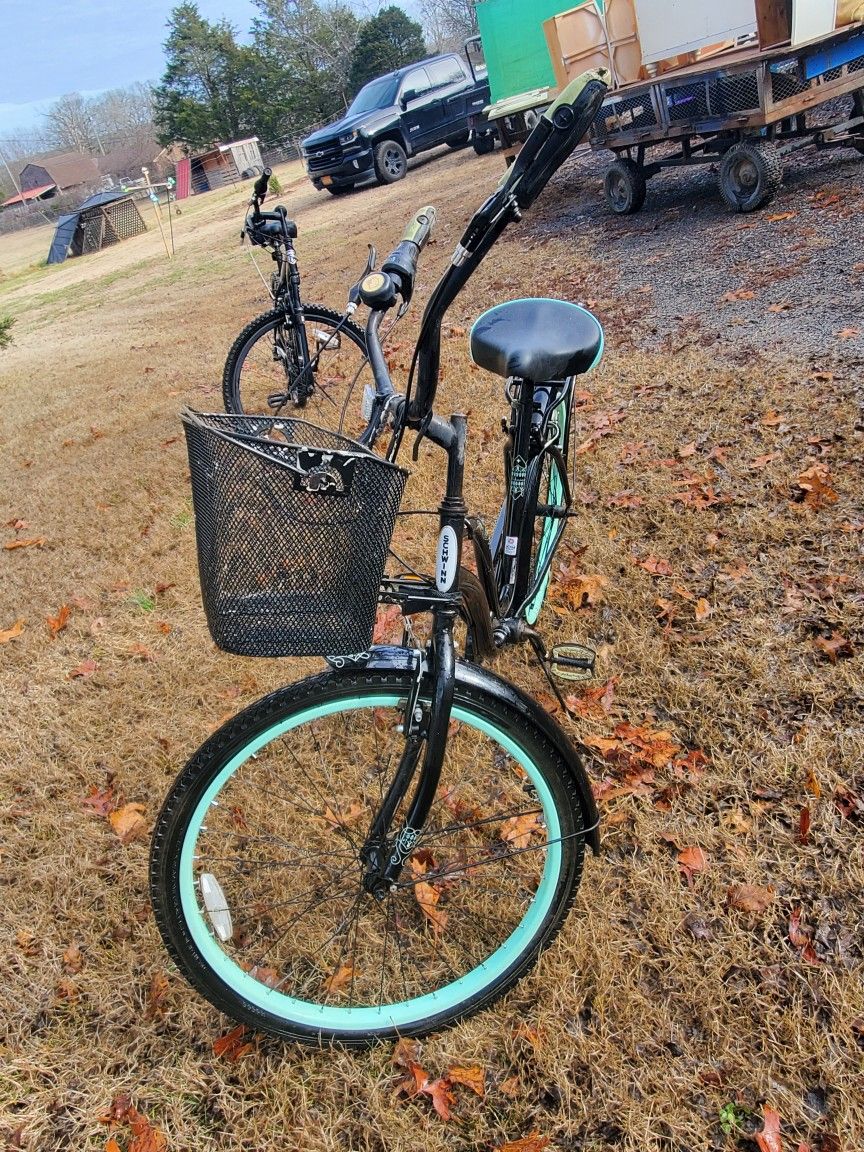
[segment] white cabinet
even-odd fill
[[[647,64],[664,60],[702,47],[757,32],[755,0],[722,0],[721,4],[714,0],[635,0],[643,62]]]

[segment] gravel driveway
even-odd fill
[[[626,330],[627,338],[638,346],[679,348],[690,343],[718,344],[718,353],[745,356],[752,351],[777,353],[821,367],[842,362],[845,367],[864,363],[864,239],[861,224],[864,201],[864,159],[851,149],[816,150],[808,147],[786,157],[784,182],[774,201],[759,212],[743,216],[729,211],[718,196],[715,165],[663,171],[650,180],[644,210],[630,217],[614,217],[602,197],[602,180],[613,154],[580,149],[557,179],[529,226],[537,244],[569,227],[597,265],[592,279],[573,283],[579,297],[590,299],[601,317]]]

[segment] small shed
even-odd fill
[[[77,256],[96,251],[147,230],[137,206],[131,196],[118,191],[96,193],[83,202],[75,212],[59,217],[47,261],[48,265],[64,262],[68,255]]]
[[[216,146],[203,153],[179,161],[176,167],[177,199],[183,199],[186,187],[193,194],[209,191],[254,176],[260,175],[264,167],[257,136]]]

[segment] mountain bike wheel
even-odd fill
[[[228,353],[223,374],[223,399],[226,411],[237,414],[298,415],[314,424],[352,436],[358,436],[366,426],[361,414],[364,384],[375,385],[366,356],[365,334],[357,325],[324,306],[304,306],[304,324],[312,369],[302,367],[296,328],[290,316],[280,309],[275,309],[252,320],[237,337]]]
[[[201,747],[178,778],[157,820],[151,855],[151,894],[156,920],[168,949],[191,984],[224,1013],[259,1030],[310,1043],[336,1040],[350,1046],[438,1029],[488,1005],[529,969],[560,927],[579,886],[584,848],[581,807],[571,774],[559,754],[523,712],[474,685],[458,683],[441,781],[431,813],[389,893],[380,901],[363,889],[360,849],[398,761],[404,738],[399,733],[412,681],[409,673],[369,670],[356,673],[325,673],[271,694],[230,721]]]

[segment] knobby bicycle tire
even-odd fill
[[[223,401],[227,413],[252,415],[294,415],[319,426],[357,437],[366,426],[361,414],[364,385],[375,385],[366,356],[366,339],[361,328],[335,311],[318,305],[304,305],[304,319],[310,356],[320,352],[317,369],[312,376],[311,394],[301,404],[291,397],[292,386],[308,384],[310,373],[303,376],[297,362],[292,318],[282,309],[273,309],[253,319],[238,335],[228,353],[223,372]],[[338,341],[327,339],[338,328]]]
[[[165,944],[190,983],[219,1009],[247,1025],[297,1041],[365,1046],[379,1039],[422,1034],[447,1025],[490,1004],[526,972],[558,931],[579,887],[584,853],[583,816],[574,780],[559,752],[523,711],[464,679],[458,683],[442,778],[432,810],[389,894],[380,900],[362,890],[359,849],[399,759],[401,725],[412,682],[409,672],[367,670],[324,673],[273,693],[236,716],[206,742],[182,771],[156,820],[149,875],[153,908]]]

